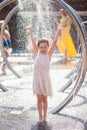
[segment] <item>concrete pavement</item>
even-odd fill
[[[57,67],[52,67],[51,70],[52,81],[53,83],[54,95],[53,97],[48,99],[49,104],[48,107],[48,117],[49,121],[47,124],[43,122],[44,123],[39,124],[37,123],[38,117],[38,115],[36,103],[36,97],[33,95],[32,90],[32,65],[25,63],[27,64],[22,64],[17,62],[17,60],[21,62],[22,60],[22,63],[27,61],[29,64],[29,57],[25,56],[26,57],[19,56],[19,60],[18,57],[13,57],[15,58],[9,57],[9,60],[13,61],[13,66],[22,76],[22,78],[18,78],[14,75],[12,73],[8,68],[6,69],[7,75],[1,75],[0,78],[0,82],[4,85],[10,90],[6,92],[2,92],[4,91],[0,90],[0,130],[87,130],[87,83],[85,78],[85,81],[77,96],[75,97],[73,97],[73,101],[64,108],[60,113],[54,114],[50,114],[49,111],[64,99],[70,91],[71,89],[71,87],[64,92],[58,92],[59,89],[66,83],[68,79],[65,79],[64,77],[69,71],[70,73],[71,68],[70,66],[66,66],[60,65]],[[54,60],[55,61],[56,57]]]

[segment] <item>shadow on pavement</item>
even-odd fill
[[[42,123],[38,123],[36,124],[31,126],[31,130],[52,130],[53,126],[49,123],[45,122],[40,122]]]

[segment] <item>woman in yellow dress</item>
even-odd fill
[[[58,28],[62,28],[63,27],[62,31],[61,29],[61,34],[59,38],[58,36],[57,44],[58,48],[61,54],[62,52],[65,56],[65,60],[66,62],[67,58],[71,57],[76,56],[77,53],[73,42],[72,38],[70,34],[71,24],[71,19],[70,18],[66,13],[64,9],[62,9],[60,10],[62,17],[62,19],[61,17],[59,24],[55,18],[55,22],[58,26]]]

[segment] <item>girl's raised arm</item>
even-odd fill
[[[48,52],[51,57],[53,53],[57,42],[58,38],[61,34],[61,29],[57,29],[54,40],[53,41],[50,47]]]
[[[35,39],[33,34],[32,29],[30,26],[27,26],[26,29],[29,30],[30,36],[31,39],[34,52],[35,53],[37,53],[38,49]]]

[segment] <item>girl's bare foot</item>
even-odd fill
[[[43,121],[47,123],[48,122],[50,121],[46,118],[43,118]]]
[[[40,119],[36,122],[39,123],[43,122],[42,121],[42,119]]]

